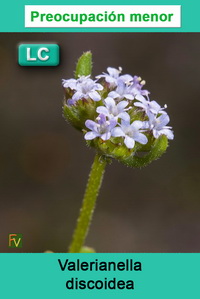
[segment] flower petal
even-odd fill
[[[134,140],[142,144],[146,144],[148,141],[147,137],[143,134],[142,133],[138,133],[135,137],[134,135]]]
[[[118,80],[122,80],[124,83],[128,83],[133,80],[133,77],[131,75],[127,74],[123,75],[121,75],[118,79]]]
[[[151,101],[150,103],[150,107],[153,113],[157,113],[161,108],[161,106],[155,101]]]
[[[93,130],[96,131],[97,131],[97,123],[91,120],[86,120],[85,125],[87,128],[93,131]]]
[[[107,132],[101,135],[101,139],[105,141],[106,140],[110,139],[111,135],[111,132]]]
[[[96,112],[101,114],[105,114],[104,115],[109,117],[110,115],[108,109],[104,106],[99,106],[98,108],[97,106]]]
[[[63,79],[62,82],[63,87],[65,88],[76,89],[76,85],[77,81],[76,79],[71,79],[67,80]]]
[[[119,112],[122,112],[124,109],[128,104],[128,102],[126,101],[122,101],[117,104],[117,108]]]
[[[77,91],[77,93],[76,91],[72,97],[72,100],[77,101],[81,99],[83,95],[81,92]]]
[[[141,102],[136,102],[135,101],[134,106],[139,107],[145,109],[145,105]]]
[[[130,115],[128,115],[127,118],[127,120],[122,119],[121,122],[121,127],[124,127],[125,128],[130,126]]]
[[[94,85],[94,89],[99,90],[103,90],[103,86],[101,84],[97,83]]]
[[[112,109],[116,104],[115,100],[111,97],[107,97],[104,101],[108,109]]]
[[[126,112],[122,112],[118,114],[118,118],[122,119],[127,122],[129,122],[130,118],[129,114]]]
[[[109,130],[112,130],[117,124],[117,122],[115,118],[114,118],[110,119],[109,123],[110,121]]]
[[[117,86],[117,79],[114,78],[108,75],[106,76],[105,77],[105,81],[110,84],[108,85],[112,88],[113,88]]]
[[[120,96],[117,92],[113,91],[111,91],[108,95],[109,97],[114,98],[114,99],[119,97]]]
[[[169,123],[170,120],[168,114],[163,114],[157,118],[158,124],[156,127],[158,128],[156,129],[161,128],[165,126]]]
[[[101,99],[101,97],[97,91],[91,91],[93,92],[89,92],[88,94],[91,99],[95,101],[100,101]]]
[[[84,136],[85,140],[91,140],[97,137],[99,137],[99,133],[98,135],[96,132],[90,131],[92,132],[87,132]]]
[[[133,100],[134,98],[134,96],[130,94],[124,94],[123,97],[129,100]]]
[[[136,121],[134,121],[131,125],[131,126],[134,130],[138,130],[142,128],[143,126],[143,122],[138,120]]]
[[[150,129],[150,125],[149,121],[143,121],[143,123],[141,129],[148,130]]]
[[[135,96],[135,99],[142,102],[146,99],[141,95],[141,94],[137,93]]]
[[[174,138],[173,130],[172,132],[170,129],[167,129],[163,128],[165,129],[158,131],[161,133],[159,135],[163,134],[167,136],[168,139],[173,140]]]
[[[113,129],[112,132],[111,131],[113,137],[124,137],[125,135],[123,131],[120,127],[117,127]]]
[[[126,135],[125,140],[124,138],[124,142],[126,146],[126,147],[131,149],[134,148],[135,143],[134,139],[133,139],[130,137]]]
[[[153,130],[153,136],[157,139],[160,135],[160,131],[158,131],[154,129]]]
[[[120,71],[118,69],[110,67],[108,67],[107,70],[110,76],[116,78],[118,78]]]

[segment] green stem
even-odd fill
[[[79,253],[84,244],[88,231],[91,221],[96,201],[102,181],[105,169],[106,164],[106,160],[103,157],[96,154],[91,170],[88,181],[84,197],[82,206],[75,230],[73,235],[72,242],[70,246],[69,251],[71,253]]]

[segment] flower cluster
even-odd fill
[[[96,76],[94,80],[91,77],[92,65],[91,56],[91,52],[85,52],[79,59],[77,65],[74,79],[63,80],[62,85],[64,89],[65,97],[63,109],[63,113],[66,120],[83,133],[88,146],[93,147],[103,156],[114,158],[131,167],[142,167],[159,158],[165,152],[168,145],[168,139],[174,139],[172,128],[168,124],[170,119],[166,111],[167,106],[162,107],[154,100],[150,100],[150,92],[144,88],[145,82],[138,76],[132,76],[128,74],[122,74],[122,67],[117,68],[108,67],[106,72]]]
[[[67,106],[78,106],[81,101],[85,102],[92,101],[101,103],[96,108],[93,119],[87,119],[85,122],[85,126],[88,130],[84,136],[86,140],[92,140],[99,137],[102,141],[110,140],[114,142],[116,138],[121,138],[120,142],[124,144],[128,149],[133,149],[136,143],[144,145],[148,143],[148,136],[152,135],[156,140],[159,136],[164,135],[169,139],[173,139],[173,133],[170,127],[166,125],[169,123],[169,117],[165,111],[166,105],[162,108],[156,101],[150,101],[149,95],[149,91],[143,89],[146,82],[137,76],[131,77],[133,76],[127,74],[121,75],[122,68],[117,69],[108,67],[106,73],[96,76],[96,80],[92,80],[89,76],[82,76],[77,79],[63,80],[63,87],[72,91],[72,97],[67,100]]]

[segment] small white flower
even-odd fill
[[[129,116],[127,112],[126,111],[130,109],[125,109],[129,103],[126,101],[122,101],[117,104],[113,98],[109,97],[108,97],[104,100],[105,106],[101,106],[97,107],[96,111],[101,114],[103,114],[110,119],[114,118],[116,121],[120,118],[121,119],[128,120],[129,118]]]
[[[130,82],[132,80],[132,76],[127,74],[123,75],[120,76],[121,72],[122,72],[122,68],[120,66],[118,69],[110,67],[108,67],[107,70],[108,73],[104,73],[101,75],[96,76],[97,80],[98,79],[104,78],[107,83],[108,83],[110,88],[113,88],[117,86],[118,85],[118,81],[120,80],[124,82]]]
[[[138,76],[134,76],[133,78],[132,85],[132,92],[137,100],[140,100],[140,96],[146,96],[148,99],[148,97],[150,93],[148,90],[144,90],[143,88],[146,83],[146,81],[141,79],[142,78]],[[142,97],[141,98],[142,100]]]
[[[108,97],[110,97],[114,99],[121,100],[125,98],[125,99],[129,100],[133,100],[134,98],[134,96],[131,91],[130,85],[125,84],[122,80],[118,81],[118,85],[115,91],[111,91],[108,95]]]
[[[117,123],[115,119],[107,120],[106,121],[106,116],[102,114],[101,114],[96,118],[97,122],[95,122],[91,120],[87,120],[85,123],[86,127],[92,131],[86,133],[84,137],[87,140],[91,140],[97,138],[95,137],[100,137],[101,139],[105,141],[111,138],[111,130],[115,127]]]
[[[100,101],[101,99],[100,93],[96,92],[103,89],[103,86],[90,78],[90,76],[82,76],[76,80],[74,79],[65,80],[63,81],[63,85],[65,88],[69,88],[68,87],[75,91],[73,97],[72,95],[72,99],[69,99],[68,102],[69,105],[74,105],[76,102],[77,101],[81,99],[91,99],[94,101]]]
[[[62,79],[62,84],[64,88],[69,88],[73,90],[76,89],[77,80],[75,79],[67,79],[69,80]]]
[[[160,137],[158,136],[165,135],[166,135],[168,139],[171,139],[171,141],[174,137],[173,131],[171,129],[173,128],[169,126],[165,126],[169,123],[170,120],[168,115],[167,114],[163,114],[158,117],[152,114],[150,114],[149,117],[149,121],[145,122],[144,128],[148,129],[152,131],[153,135],[156,139]]]
[[[113,129],[111,133],[113,137],[124,137],[124,142],[127,148],[131,149],[134,148],[135,144],[135,141],[140,143],[142,144],[146,144],[148,141],[147,137],[143,134],[140,132],[141,128],[143,128],[143,122],[141,121],[134,121],[131,125],[130,122],[130,118],[129,121],[121,121],[120,127],[117,127]]]
[[[141,101],[140,102],[136,102],[135,101],[134,106],[142,108],[143,112],[144,110],[145,112],[148,116],[151,114],[157,115],[158,114],[166,114],[165,110],[164,112],[163,110],[168,107],[165,104],[164,108],[160,108],[162,107],[155,101],[149,101],[144,98],[139,100]]]

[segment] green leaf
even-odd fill
[[[83,53],[81,57],[79,58],[76,67],[75,76],[76,80],[79,76],[86,76],[91,75],[92,71],[92,53],[90,51],[86,51],[88,52]]]
[[[124,159],[120,159],[120,163],[121,162],[126,165],[131,167],[138,168],[144,167],[151,163],[152,161],[156,160],[162,156],[165,152],[167,148],[168,144],[168,140],[166,136],[165,135],[161,135],[158,139],[156,139],[149,152],[145,155],[142,157],[138,157],[140,156],[133,155],[128,158]]]

